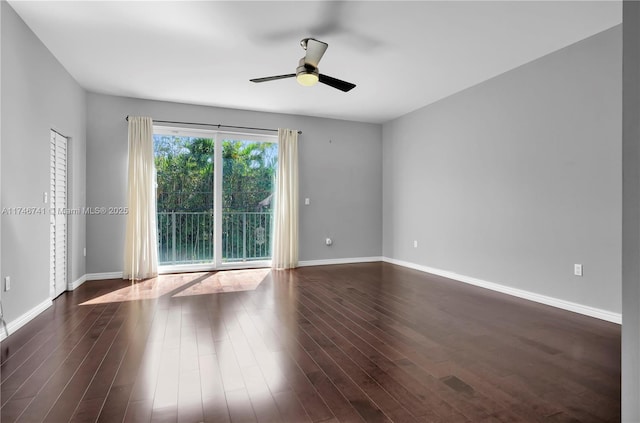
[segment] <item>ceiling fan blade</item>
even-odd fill
[[[356,86],[355,84],[340,80],[324,74],[319,74],[319,82],[323,83],[332,87],[340,90],[344,92],[348,92]]]
[[[306,48],[305,63],[317,68],[318,64],[325,52],[328,47],[328,44],[309,37],[306,41]]]
[[[276,80],[294,77],[297,75],[294,73],[292,74],[287,74],[274,76],[259,78],[250,79],[250,82],[258,83],[262,82],[266,82]]]

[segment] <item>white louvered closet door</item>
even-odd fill
[[[50,151],[50,220],[50,291],[53,299],[65,291],[67,286],[67,219],[65,211],[67,207],[67,138],[51,130]]]

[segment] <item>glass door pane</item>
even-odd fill
[[[220,134],[218,138],[222,143],[223,172],[222,183],[222,206],[221,259],[223,263],[271,260],[271,245],[273,222],[272,214],[277,164],[277,143],[260,140],[254,137],[225,134]]]
[[[214,140],[205,136],[173,135],[155,133],[154,138],[154,148],[157,188],[157,215],[159,258],[159,265],[172,265],[213,263],[214,257]]]

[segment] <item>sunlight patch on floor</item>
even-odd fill
[[[270,272],[270,269],[248,269],[244,270],[237,270],[223,271],[215,273],[177,293],[173,297],[209,294],[225,292],[231,292],[255,290]]]
[[[235,270],[219,271],[215,273],[205,272],[161,275],[157,277],[133,283],[129,286],[111,292],[82,303],[81,305],[88,305],[150,299],[156,299],[166,295],[174,297],[212,294],[219,293],[255,290],[270,272],[270,269],[245,269],[241,270]]]

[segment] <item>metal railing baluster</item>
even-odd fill
[[[159,260],[161,264],[177,264],[205,263],[213,261],[213,233],[214,217],[211,211],[204,212],[157,212]],[[222,231],[222,258],[224,262],[263,260],[270,259],[272,217],[270,212],[223,212]]]

